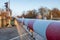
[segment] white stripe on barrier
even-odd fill
[[[51,22],[54,22],[52,21],[44,21],[36,20],[33,25],[33,27],[34,31],[46,39],[46,30],[48,26]]]

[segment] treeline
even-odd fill
[[[60,10],[57,8],[50,9],[41,7],[42,8],[40,8],[37,10],[33,9],[35,10],[30,10],[26,12],[23,12],[22,16],[18,16],[18,17],[31,18],[36,18],[38,17],[36,16],[41,17],[41,19],[44,19],[46,16],[46,19],[59,18],[60,18]],[[39,15],[40,15],[41,16],[39,16]]]

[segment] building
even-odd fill
[[[1,27],[6,27],[7,25],[10,25],[10,22],[11,22],[11,16],[12,16],[12,12],[11,9],[9,7],[6,7],[6,6],[9,6],[7,4],[5,4],[6,5],[5,7],[7,8],[5,10],[3,9],[3,10],[0,10],[0,29]]]
[[[10,25],[11,16],[7,16],[10,14],[6,15],[8,13],[6,11],[2,11],[0,15],[0,27],[5,27],[6,25]]]

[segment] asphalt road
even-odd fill
[[[33,40],[33,39],[29,33],[25,30],[22,24],[23,23],[20,23],[16,21],[16,25],[17,23],[16,27],[17,29],[21,40]]]
[[[19,36],[17,30],[17,28],[16,27],[13,27],[9,28],[4,28],[0,29],[0,40],[8,40],[14,37]]]
[[[17,22],[16,20],[15,24],[16,22],[16,26],[15,27],[5,28],[1,28],[0,31],[0,40],[32,40],[34,39],[30,36],[32,35],[28,35],[30,34],[24,29],[22,24]]]

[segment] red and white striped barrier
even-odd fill
[[[26,21],[23,21],[26,26],[27,24],[27,27],[40,35],[45,39],[50,40],[60,40],[60,21],[47,20],[41,20],[33,19],[35,20],[29,19],[31,20],[27,19],[28,20],[24,19]]]

